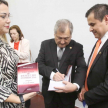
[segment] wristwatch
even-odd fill
[[[19,95],[20,100],[21,102],[22,108],[25,108],[25,102],[23,98],[23,95]]]

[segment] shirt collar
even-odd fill
[[[106,34],[101,38],[101,43],[102,43],[106,40],[108,39],[108,32],[104,33]]]
[[[58,45],[57,48],[57,53],[59,51],[60,47]],[[63,52],[65,49],[66,48],[63,48]]]

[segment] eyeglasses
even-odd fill
[[[0,17],[3,19],[7,19],[11,17],[10,12],[9,14],[5,13],[0,13]]]
[[[63,38],[62,37],[56,36],[59,40],[63,40],[62,39],[66,41],[71,38],[71,36]]]

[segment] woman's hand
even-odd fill
[[[10,94],[10,96],[5,100],[3,101],[7,102],[16,103],[18,104],[21,103],[19,96],[18,96],[14,94]],[[33,97],[37,94],[36,92],[33,92],[25,94],[23,96],[24,101],[28,101],[27,100],[32,98]]]

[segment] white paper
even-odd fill
[[[33,64],[31,63],[23,63],[25,64],[21,64],[16,67],[19,67],[24,66],[29,64]]]
[[[53,91],[58,90],[53,87],[64,87],[66,85],[62,83],[64,81],[56,81],[50,80],[48,91]],[[70,83],[71,79],[72,65],[69,70],[67,75],[66,75],[64,79],[65,81],[69,81]]]
[[[61,82],[63,81],[56,81],[50,80],[50,82],[49,86],[48,91],[53,91],[58,90],[53,87],[62,87],[66,85]]]

